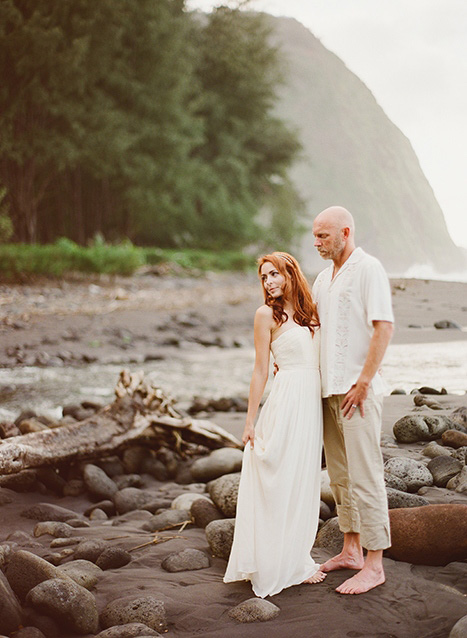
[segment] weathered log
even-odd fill
[[[213,422],[181,416],[174,406],[174,401],[162,390],[146,380],[143,373],[131,374],[124,370],[120,375],[115,391],[117,397],[115,401],[84,421],[6,439],[0,441],[0,474],[12,474],[25,469],[108,455],[137,440],[143,439],[152,447],[157,448],[163,446],[172,447],[182,454],[195,449],[200,445],[212,448],[226,446],[241,447],[241,442]]]

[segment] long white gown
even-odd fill
[[[273,382],[271,391],[261,411],[256,425],[254,449],[248,443],[245,449],[238,497],[234,538],[224,581],[250,580],[255,594],[261,598],[279,593],[284,588],[301,583],[315,573],[319,567],[309,555],[315,539],[319,519],[321,454],[322,448],[322,417],[319,362],[319,328],[313,337],[307,327],[296,325],[279,335],[271,344],[271,351],[280,369]]]

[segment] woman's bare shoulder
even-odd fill
[[[262,325],[266,326],[271,329],[274,323],[273,312],[272,308],[264,304],[256,310],[255,317],[255,325]]]

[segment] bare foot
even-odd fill
[[[327,574],[322,571],[319,570],[316,572],[310,577],[304,581],[302,582],[305,584],[315,584],[321,582],[326,578]]]
[[[327,572],[339,569],[355,569],[359,570],[363,568],[364,562],[363,553],[361,552],[351,554],[342,552],[336,556],[330,559],[320,566],[320,571]]]
[[[384,583],[385,581],[385,575],[383,569],[376,570],[366,567],[359,572],[345,581],[340,586],[336,588],[336,592],[343,594],[359,594],[364,593]]]

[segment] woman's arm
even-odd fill
[[[255,314],[254,327],[255,359],[255,363],[250,386],[248,408],[245,427],[242,440],[245,445],[250,441],[252,449],[254,445],[254,422],[268,377],[271,335],[271,330],[274,325],[272,311],[268,306],[261,306]]]

